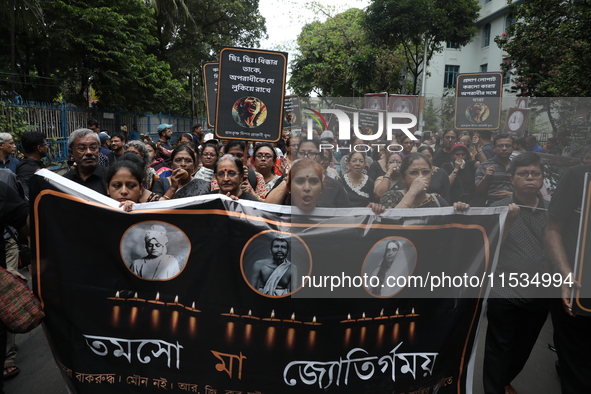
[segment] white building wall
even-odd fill
[[[500,71],[500,65],[503,60],[503,53],[493,39],[505,32],[509,12],[506,0],[479,0],[481,9],[479,18],[477,22],[478,32],[473,41],[459,49],[447,48],[445,42],[443,51],[434,55],[428,67],[429,74],[426,85],[426,97],[442,97],[447,90],[448,95],[455,95],[455,90],[444,89],[445,65],[459,65],[459,73],[481,72],[481,65],[487,64],[487,72]],[[482,47],[483,37],[483,30],[487,23],[491,25],[491,32],[489,46]],[[503,97],[512,95],[503,90]]]

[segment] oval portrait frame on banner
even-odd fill
[[[281,298],[289,296],[300,290],[304,284],[299,282],[299,278],[311,275],[313,262],[310,250],[304,240],[298,236],[290,233],[273,230],[266,230],[251,237],[246,243],[242,250],[240,258],[240,266],[243,278],[246,284],[254,291],[262,296],[270,298]],[[257,278],[257,283],[251,283],[251,279],[255,274],[255,269],[264,268],[266,262],[272,262],[273,258],[271,250],[274,243],[282,243],[284,239],[288,244],[288,252],[285,260],[289,261],[290,266],[284,267],[274,276],[275,270],[271,273],[266,282],[261,284],[259,280],[261,272]],[[296,281],[295,289],[291,287],[291,291],[281,288],[281,280],[289,268],[291,271],[290,288],[292,279],[295,277]],[[265,294],[258,285],[262,285],[264,291],[268,281],[270,286],[273,282],[277,284],[272,291],[277,291],[277,295]],[[276,268],[280,269],[281,265]]]
[[[173,279],[183,271],[186,266],[191,250],[191,242],[185,233],[178,227],[162,221],[143,221],[130,226],[123,235],[120,242],[120,255],[127,269],[135,276],[143,280],[154,281],[167,281]]]
[[[386,237],[376,242],[369,251],[364,260],[361,272],[361,276],[368,275],[367,284],[373,283],[371,277],[380,277],[380,268],[387,256],[387,249],[390,244],[397,246],[397,251],[394,256],[394,260],[391,265],[384,274],[384,277],[407,277],[413,273],[416,267],[417,261],[417,251],[415,246],[411,241],[406,238],[398,237]],[[389,287],[384,284],[379,284],[376,290],[364,286],[364,290],[373,297],[380,298],[389,298],[394,296],[404,289],[405,286],[397,287],[399,286]],[[385,288],[388,292],[383,292]]]

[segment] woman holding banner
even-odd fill
[[[231,154],[225,154],[214,164],[214,178],[218,186],[220,188],[209,193],[210,194],[223,194],[236,200],[240,199],[252,201],[259,201],[257,198],[243,190],[242,184],[245,180],[245,168],[241,159]]]
[[[381,199],[380,204],[386,208],[400,208],[404,209],[413,208],[444,207],[449,206],[446,200],[436,193],[426,193],[429,187],[432,179],[432,166],[428,158],[424,155],[420,153],[412,153],[403,159],[400,169],[401,178],[404,185],[404,190],[389,190]],[[455,210],[459,211],[463,211],[469,208],[468,204],[461,202],[457,202],[453,205]]]

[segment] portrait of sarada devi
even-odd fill
[[[190,243],[185,234],[178,228],[169,224],[160,222],[144,222],[133,226],[127,231],[122,240],[121,245],[123,259],[131,272],[140,278],[152,280],[168,280],[179,274],[186,264],[190,250]]]
[[[367,282],[369,286],[366,290],[371,294],[378,297],[390,297],[401,291],[403,287],[399,287],[397,283],[405,283],[402,281],[397,281],[396,278],[411,275],[415,268],[417,255],[413,244],[405,239],[392,237],[381,240],[374,245],[366,257],[362,269],[362,274],[366,274],[369,278]]]
[[[256,236],[244,247],[241,259],[241,266],[244,278],[252,289],[262,295],[273,297],[280,297],[289,295],[298,289],[300,285],[297,275],[307,275],[310,270],[310,257],[300,238],[287,234],[273,231],[269,231]]]

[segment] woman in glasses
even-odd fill
[[[272,190],[275,184],[280,177],[274,171],[277,159],[277,155],[275,150],[269,143],[262,143],[255,146],[253,152],[253,161],[255,169],[264,177],[265,183],[267,190]]]
[[[259,201],[257,198],[250,194],[242,191],[241,184],[243,183],[244,179],[245,168],[242,160],[231,154],[225,154],[214,164],[214,177],[220,188],[209,193],[212,194],[223,194],[234,199],[242,199],[252,201]]]
[[[210,191],[210,187],[209,183],[201,179],[193,178],[198,160],[198,153],[185,144],[183,144],[174,149],[171,154],[172,170],[172,176],[159,178],[154,183],[152,191],[161,195],[163,199],[168,199],[197,196],[205,194]]]
[[[432,177],[432,166],[429,160],[425,155],[418,153],[411,153],[403,159],[400,169],[401,178],[404,185],[404,190],[391,190],[384,194],[380,202],[386,208],[415,208],[438,207],[448,206],[448,204],[440,195],[433,193],[427,193]],[[470,207],[464,203],[458,202],[453,205],[456,210],[465,210]]]
[[[211,184],[214,174],[214,166],[219,157],[219,153],[218,148],[216,143],[210,142],[206,142],[203,146],[201,157],[201,166],[194,176],[195,178],[202,179]]]

